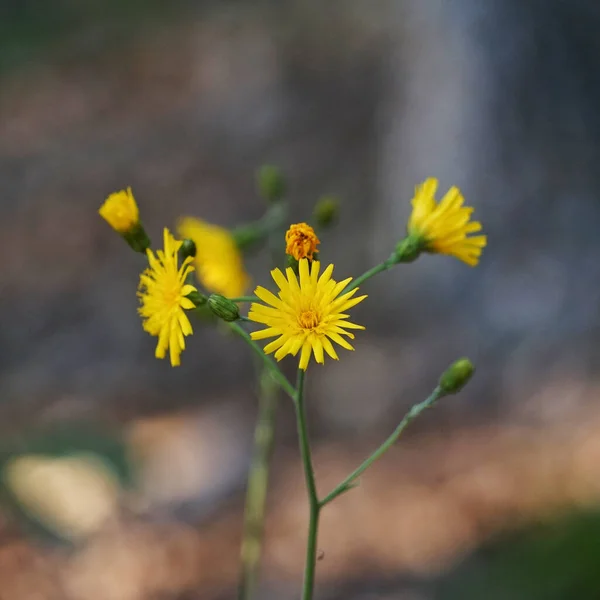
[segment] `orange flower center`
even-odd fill
[[[302,312],[299,316],[298,321],[300,326],[304,329],[312,329],[316,328],[319,324],[319,318],[316,312],[312,310],[308,310]]]

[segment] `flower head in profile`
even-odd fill
[[[252,321],[264,324],[267,328],[251,333],[253,340],[277,337],[263,349],[267,354],[275,352],[275,357],[278,361],[288,354],[295,356],[300,352],[299,367],[305,370],[313,353],[317,363],[324,363],[324,353],[334,359],[338,360],[332,341],[349,350],[354,349],[343,336],[353,339],[354,335],[346,329],[364,329],[364,327],[348,321],[349,315],[344,312],[364,300],[367,296],[354,296],[358,288],[346,293],[342,293],[352,278],[337,282],[331,278],[334,265],[329,265],[319,277],[320,263],[315,260],[311,265],[307,259],[300,259],[299,264],[299,280],[291,267],[286,269],[287,279],[279,268],[270,272],[280,291],[277,296],[260,286],[255,289],[255,295],[269,306],[253,302],[248,316]]]
[[[143,325],[144,330],[158,338],[155,354],[156,358],[164,358],[168,349],[172,366],[180,366],[180,355],[185,347],[184,337],[192,333],[192,327],[184,309],[192,309],[196,306],[187,296],[197,290],[194,286],[186,283],[187,276],[194,270],[191,257],[186,258],[179,268],[178,263],[178,251],[183,242],[175,240],[169,231],[164,228],[164,249],[154,253],[148,248],[147,253],[149,267],[141,274],[138,294],[141,304],[138,311],[144,320]]]
[[[116,192],[109,195],[98,211],[101,217],[105,219],[113,229],[119,233],[124,234],[130,231],[139,224],[139,210],[131,189],[129,186],[127,189]]]
[[[424,250],[430,252],[452,255],[471,266],[477,266],[482,250],[487,245],[487,237],[484,235],[468,236],[481,230],[481,223],[470,220],[473,208],[463,206],[464,199],[458,187],[451,187],[438,204],[435,199],[435,195],[438,185],[438,180],[434,178],[429,178],[416,187],[412,203],[413,209],[408,226],[408,234],[415,238],[419,238]]]
[[[313,228],[305,222],[291,225],[285,235],[286,247],[286,253],[298,261],[304,258],[313,259],[313,255],[317,250],[317,246],[320,242]]]
[[[178,232],[181,237],[191,239],[196,245],[195,265],[198,279],[207,290],[231,298],[243,295],[249,284],[249,278],[244,268],[243,259],[234,239],[228,230],[192,217],[186,217],[181,219],[178,225]]]

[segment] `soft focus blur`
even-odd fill
[[[0,425],[4,505],[0,528],[0,599],[5,600],[180,600],[233,598],[236,590],[244,486],[257,403],[253,359],[241,341],[198,323],[177,370],[153,357],[155,341],[141,329],[135,293],[142,262],[99,217],[96,210],[108,194],[131,185],[153,240],[185,214],[230,227],[261,217],[266,207],[256,192],[255,171],[264,162],[279,165],[287,175],[292,222],[306,220],[322,194],[339,195],[343,212],[335,228],[321,236],[321,259],[335,263],[337,277],[355,276],[387,257],[404,230],[414,186],[428,176],[439,177],[442,189],[458,184],[490,239],[475,270],[449,257],[426,256],[369,281],[363,288],[370,296],[352,314],[368,331],[357,336],[355,352],[308,371],[308,399],[319,489],[327,492],[384,439],[409,407],[427,395],[448,363],[466,354],[478,367],[468,387],[424,415],[399,444],[362,478],[361,485],[324,510],[315,598],[334,600],[572,599],[597,597],[600,544],[600,455],[599,364],[600,248],[600,5],[593,0],[526,2],[519,0],[414,0],[378,1],[257,0],[244,2],[105,0],[3,1],[0,5],[0,306]],[[307,513],[290,401],[281,397],[260,599],[298,598]],[[120,458],[133,456],[136,472],[105,473],[92,454],[99,448]],[[68,500],[70,546],[51,539],[64,518],[44,503]],[[247,263],[255,282],[268,283],[269,256],[264,252]],[[36,509],[55,521],[43,535],[29,522]]]

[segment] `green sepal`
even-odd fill
[[[136,223],[130,230],[122,234],[123,238],[132,249],[136,252],[145,253],[148,248],[150,248],[151,242],[141,222]]]

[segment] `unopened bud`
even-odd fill
[[[208,306],[215,315],[225,321],[230,322],[237,321],[240,317],[239,309],[236,303],[221,295],[217,294],[211,294],[208,298]]]
[[[179,254],[181,261],[185,261],[184,260],[189,257],[193,257],[192,258],[196,256],[196,243],[191,239],[187,238],[183,240],[183,241],[181,246],[179,250]]]
[[[143,227],[140,221],[138,207],[132,192],[131,188],[110,194],[107,198],[98,211],[101,217],[105,219],[108,224],[123,237],[130,247],[136,252],[145,253],[146,249],[150,247],[150,240]]]
[[[257,175],[259,192],[268,202],[276,202],[282,199],[286,190],[285,180],[282,173],[278,167],[271,165],[265,165],[260,168]]]
[[[260,227],[255,224],[249,224],[247,225],[242,225],[231,231],[231,234],[234,241],[239,250],[245,250],[251,247],[258,242],[264,237],[264,234]]]
[[[454,394],[461,390],[468,382],[474,373],[475,368],[468,358],[461,358],[454,362],[442,375],[439,382],[440,389],[447,394]]]
[[[332,226],[337,220],[340,210],[340,204],[338,198],[331,196],[323,196],[317,203],[314,208],[313,215],[316,225],[322,228],[326,228]]]
[[[207,301],[207,297],[200,293],[196,289],[186,296],[186,297],[193,302],[196,308],[206,305]]]

